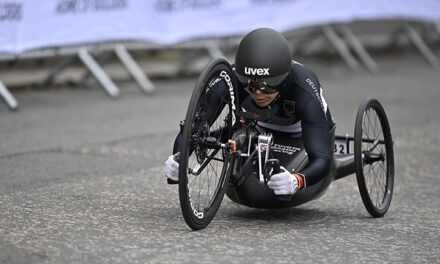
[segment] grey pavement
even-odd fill
[[[161,167],[171,151],[179,120],[183,120],[195,79],[156,80],[157,90],[153,96],[146,96],[130,83],[122,84],[122,98],[110,100],[101,89],[54,87],[44,90],[21,90],[14,93],[21,105],[20,111],[11,114],[4,105],[0,106],[0,263],[293,263],[440,263],[440,114],[440,73],[411,52],[378,56],[380,70],[377,74],[352,73],[342,64],[320,60],[303,61],[320,76],[325,95],[337,124],[337,133],[353,134],[355,114],[359,105],[366,97],[377,97],[383,104],[388,114],[395,143],[395,186],[392,205],[384,218],[372,219],[363,206],[354,176],[334,182],[323,197],[298,207],[284,210],[261,210],[238,205],[225,198],[217,215],[206,229],[194,233],[185,223],[180,211],[177,187],[167,185]]]

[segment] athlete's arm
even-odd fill
[[[316,183],[329,172],[331,161],[331,151],[329,129],[329,124],[322,107],[318,100],[312,97],[306,101],[301,110],[302,116],[302,136],[305,148],[309,159],[309,164],[299,173],[303,175],[305,187],[310,186]]]

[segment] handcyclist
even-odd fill
[[[266,28],[261,28],[248,33],[240,42],[236,53],[234,70],[237,81],[240,107],[251,113],[257,113],[260,118],[257,125],[260,129],[279,132],[302,138],[309,162],[305,168],[298,172],[292,173],[283,168],[281,172],[272,175],[268,185],[275,195],[293,195],[299,190],[313,186],[329,173],[332,157],[331,137],[329,133],[334,125],[328,106],[322,94],[322,89],[319,81],[314,73],[303,65],[292,60],[290,47],[285,38],[279,32]],[[178,182],[178,169],[179,165],[174,158],[174,154],[178,153],[182,134],[179,133],[174,144],[173,154],[166,160],[164,169],[167,178]],[[224,82],[215,82],[210,89],[215,90],[220,94],[226,89]],[[222,99],[218,99],[219,105]]]

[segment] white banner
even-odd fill
[[[115,0],[46,0],[42,1],[26,0],[24,10],[24,18],[19,25],[19,33],[17,41],[17,52],[29,49],[41,47],[70,45],[75,44],[91,42],[100,42],[110,40],[125,40],[140,38],[145,35],[145,1]]]
[[[430,21],[440,21],[440,1],[436,0],[292,0],[239,0],[235,1],[217,0],[49,0],[40,1],[32,0],[0,0],[0,52],[19,53],[23,51],[38,48],[121,40],[144,40],[167,44],[200,37],[225,36],[242,34],[259,27],[269,27],[281,31],[289,30],[307,26],[363,20],[388,19],[404,19]]]
[[[14,53],[16,49],[17,43],[18,26],[22,20],[23,16],[23,3],[13,2],[9,2],[5,3],[0,1],[0,52],[7,52]]]

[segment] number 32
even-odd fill
[[[334,147],[334,153],[344,154],[345,153],[344,148],[345,148],[344,145],[339,145],[335,144]],[[338,152],[338,148],[339,146],[339,150]]]

